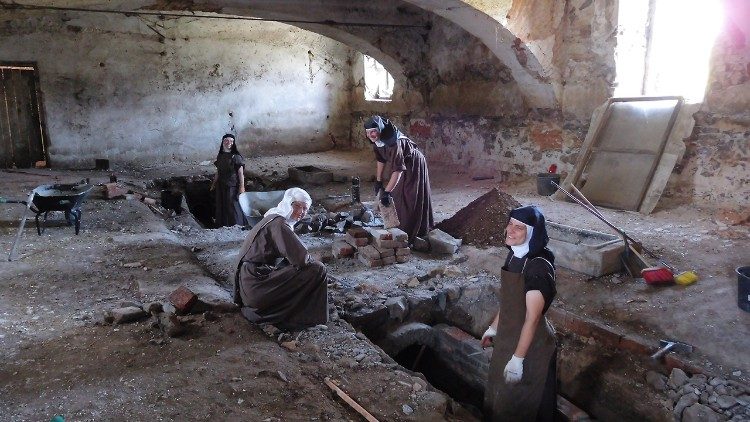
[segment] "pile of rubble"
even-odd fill
[[[397,228],[385,229],[356,226],[347,230],[345,236],[341,236],[335,239],[332,244],[334,258],[351,257],[357,255],[358,259],[368,267],[372,268],[381,266],[407,262],[411,255],[411,250],[408,245],[408,234]]]
[[[503,232],[508,222],[510,210],[521,206],[513,197],[493,187],[492,190],[473,201],[454,215],[438,224],[437,227],[453,237],[462,239],[464,243],[479,246],[504,246]]]
[[[650,370],[646,376],[646,381],[655,389],[666,393],[668,400],[667,406],[672,408],[675,420],[686,422],[731,420],[732,421],[747,421],[750,417],[750,387],[734,381],[718,377],[712,377],[702,374],[696,374],[690,377],[682,369],[674,368],[669,377]]]
[[[343,211],[339,212],[330,212],[321,206],[311,209],[308,214],[295,225],[295,232],[299,234],[304,234],[314,232],[346,233],[348,229],[358,222],[362,225],[382,225],[382,221],[375,217],[373,211],[364,205],[350,212]]]

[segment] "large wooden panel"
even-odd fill
[[[592,203],[615,208],[638,211],[648,189],[682,102],[681,97],[652,97],[612,99],[609,101],[602,117],[591,125],[595,128],[589,147],[582,152],[582,158],[577,165],[573,181]]]
[[[10,67],[0,67],[0,74],[2,81],[2,89],[0,96],[0,164],[4,167],[33,167],[36,161],[45,160],[45,154],[39,110],[36,80],[33,68],[29,67],[8,66]]]

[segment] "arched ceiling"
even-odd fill
[[[487,46],[510,71],[527,105],[533,108],[552,108],[557,105],[552,86],[541,73],[538,61],[516,36],[487,14],[460,0],[384,0],[356,3],[346,0],[135,0],[88,1],[81,0],[20,0],[19,4],[43,6],[119,10],[184,11],[253,17],[285,22],[339,41],[378,60],[401,82],[409,86],[419,86],[423,68],[427,65],[424,54],[427,50],[426,41],[430,26],[436,15],[455,24],[474,36]],[[384,26],[349,25],[345,23],[380,25]]]

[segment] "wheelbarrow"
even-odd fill
[[[93,187],[89,184],[51,184],[47,185],[41,185],[32,190],[27,201],[15,200],[10,200],[0,197],[0,203],[18,203],[26,205],[26,209],[23,214],[16,238],[11,249],[8,260],[12,261],[26,221],[28,209],[36,214],[35,219],[37,232],[40,236],[44,231],[49,212],[56,211],[63,211],[68,225],[75,225],[75,234],[79,235],[81,215],[80,207],[83,202]],[[40,225],[40,217],[44,218]]]
[[[62,211],[69,226],[74,224],[75,230],[75,234],[78,235],[80,230],[81,212],[80,207],[85,199],[88,195],[93,187],[91,184],[51,184],[49,185],[41,185],[34,189],[35,194],[32,201],[32,205],[30,209],[36,214],[35,221],[38,235],[40,235],[45,231],[48,214],[53,211]],[[40,225],[40,218],[44,218]]]

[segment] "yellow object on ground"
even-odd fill
[[[685,286],[690,285],[698,281],[698,276],[695,272],[691,271],[685,271],[674,277],[675,283]]]

